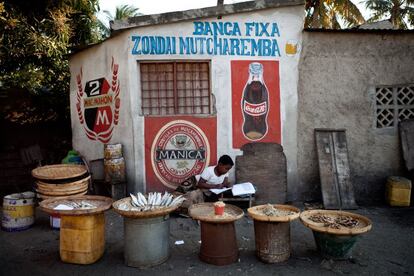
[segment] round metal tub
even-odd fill
[[[169,245],[169,232],[170,226],[169,215],[149,218],[134,218],[124,217],[124,250],[125,264],[128,266],[143,268],[154,266],[165,262],[169,257],[170,252]]]

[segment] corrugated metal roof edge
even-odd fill
[[[75,54],[103,43],[130,29],[140,27],[161,24],[176,23],[174,22],[184,21],[203,18],[230,14],[247,12],[257,10],[266,9],[289,6],[301,5],[305,4],[304,0],[257,0],[255,1],[251,1],[232,4],[227,4],[222,6],[206,7],[208,8],[196,9],[159,14],[138,16],[129,18],[134,20],[151,17],[158,17],[158,20],[163,22],[145,22],[140,25],[136,25],[112,31],[111,36],[99,42],[81,46],[71,47],[71,53],[66,54],[69,58]],[[196,17],[192,13],[190,17],[183,18],[177,19],[174,21],[166,21],[167,18],[176,14],[184,15],[193,12],[200,13],[208,11],[208,15],[207,13],[201,16]],[[233,9],[230,12],[229,9]]]
[[[410,29],[406,30],[402,29],[359,29],[355,28],[349,29],[331,29],[311,28],[305,28],[304,31],[307,32],[316,32],[335,33],[333,32],[342,33],[405,33],[414,34],[414,29]]]
[[[306,28],[305,27],[304,32],[309,32],[332,33],[362,33],[385,34],[414,34],[414,30],[404,30],[400,29],[396,30],[384,29],[332,29],[318,29]],[[68,58],[75,54],[103,43],[110,39],[115,37],[122,33],[124,31],[129,30],[127,29],[120,31],[112,35],[106,39],[97,43],[74,47],[71,48],[71,53],[67,54]]]
[[[163,24],[173,23],[182,21],[198,19],[216,16],[222,16],[237,13],[251,12],[251,11],[298,5],[305,5],[305,0],[257,0],[255,1],[241,2],[239,3],[223,5],[183,11],[170,12],[166,13],[131,17],[127,19],[110,22],[110,26],[114,33],[124,30],[139,27]]]

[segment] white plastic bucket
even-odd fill
[[[8,195],[3,198],[3,205],[2,228],[3,230],[11,232],[24,230],[30,228],[30,226],[34,224],[34,203],[35,193],[28,191],[30,192],[19,193]]]
[[[56,214],[52,214],[54,215],[50,215],[50,224],[51,228],[58,230],[60,229],[60,222],[61,220],[60,215]]]

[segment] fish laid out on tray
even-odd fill
[[[131,207],[124,203],[118,207],[122,210],[147,211],[155,210],[170,207],[178,206],[182,204],[185,199],[182,195],[175,197],[171,193],[165,192],[164,194],[156,192],[150,192],[146,198],[142,193],[138,192],[135,196],[134,194],[130,194],[131,199],[130,202]]]

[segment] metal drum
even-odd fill
[[[227,265],[236,262],[238,258],[239,254],[236,237],[235,228],[234,222],[224,223],[217,223],[201,222],[201,238],[202,242],[199,256],[201,260],[207,263],[218,265]]]
[[[290,222],[267,222],[255,220],[254,221],[255,238],[256,248],[256,256],[262,261],[268,263],[276,263],[285,261],[289,258],[291,250],[290,241]]]
[[[30,228],[34,223],[34,200],[35,194],[32,192],[26,192],[22,193],[19,193],[8,195],[3,198],[3,205],[2,228],[3,230],[11,232],[24,230]]]
[[[124,256],[126,265],[134,267],[143,268],[154,266],[165,262],[169,257],[170,252],[169,245],[169,230],[170,226],[169,215],[152,218],[132,218],[124,217]]]
[[[104,165],[105,181],[112,184],[120,183],[125,182],[126,178],[126,174],[125,172],[126,168],[126,164],[124,159],[122,156],[121,158],[111,159],[105,159],[104,161]]]
[[[114,159],[123,157],[122,144],[117,143],[119,144],[105,144],[104,147],[104,158],[107,159]]]

